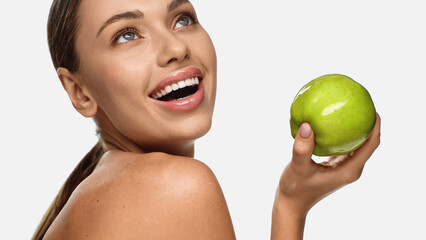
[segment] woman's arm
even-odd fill
[[[378,114],[376,124],[369,139],[358,149],[352,153],[344,156],[331,157],[328,162],[318,164],[311,159],[312,153],[315,143],[313,132],[308,124],[303,124],[299,130],[294,142],[292,159],[283,172],[276,194],[272,216],[272,226],[271,239],[276,240],[286,239],[287,240],[296,240],[303,239],[303,233],[305,221],[308,211],[319,201],[333,192],[342,187],[357,180],[361,175],[364,166],[366,162],[380,144],[380,118]]]

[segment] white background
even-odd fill
[[[209,165],[216,174],[224,190],[239,239],[268,239],[273,196],[282,170],[290,158],[292,143],[288,121],[291,101],[301,86],[315,77],[329,73],[342,73],[352,77],[368,89],[382,118],[382,144],[367,164],[361,179],[326,198],[310,211],[306,224],[305,239],[425,239],[426,193],[425,124],[426,15],[423,1],[363,0],[326,0],[280,1],[219,0],[211,1],[194,0],[200,21],[210,34],[215,44],[218,55],[218,93],[213,127],[208,135],[198,141],[196,157]],[[0,6],[0,84],[0,190],[0,239],[29,239],[63,182],[78,162],[97,140],[94,133],[94,124],[76,113],[56,77],[47,48],[46,23],[50,1],[1,1]]]

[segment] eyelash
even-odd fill
[[[128,43],[129,42],[123,43],[117,43],[118,39],[124,34],[130,32],[132,32],[138,36],[138,38],[142,38],[141,33],[136,29],[132,27],[126,27],[126,28],[120,31],[116,34],[113,36],[112,41],[113,45],[119,45]],[[184,12],[177,16],[175,23],[174,21],[174,25],[176,25],[178,20],[183,17],[189,17],[191,21],[191,24],[187,26],[195,25],[194,24],[198,23],[198,22],[195,16],[192,12]]]
[[[182,13],[176,18],[177,20],[183,17],[189,17],[191,20],[192,22],[193,23],[189,25],[193,25],[197,23],[198,23],[198,22],[196,18],[194,13],[185,11],[185,12]],[[176,21],[175,20],[174,25],[176,25]]]
[[[119,45],[124,43],[117,43],[118,39],[124,34],[129,32],[133,32],[135,34],[140,38],[141,38],[141,33],[136,29],[132,27],[126,27],[126,28],[120,31],[116,34],[114,36],[112,39],[113,46],[114,45]]]

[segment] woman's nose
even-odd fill
[[[186,41],[181,37],[172,32],[168,32],[160,35],[158,41],[160,41],[158,45],[159,46],[158,57],[158,65],[162,67],[166,66],[173,62],[179,62],[189,58],[191,54]]]

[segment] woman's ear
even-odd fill
[[[86,117],[91,117],[95,116],[98,107],[96,102],[90,94],[89,90],[82,84],[81,77],[77,74],[71,73],[68,69],[59,67],[57,71],[58,76],[74,107],[79,113]]]

